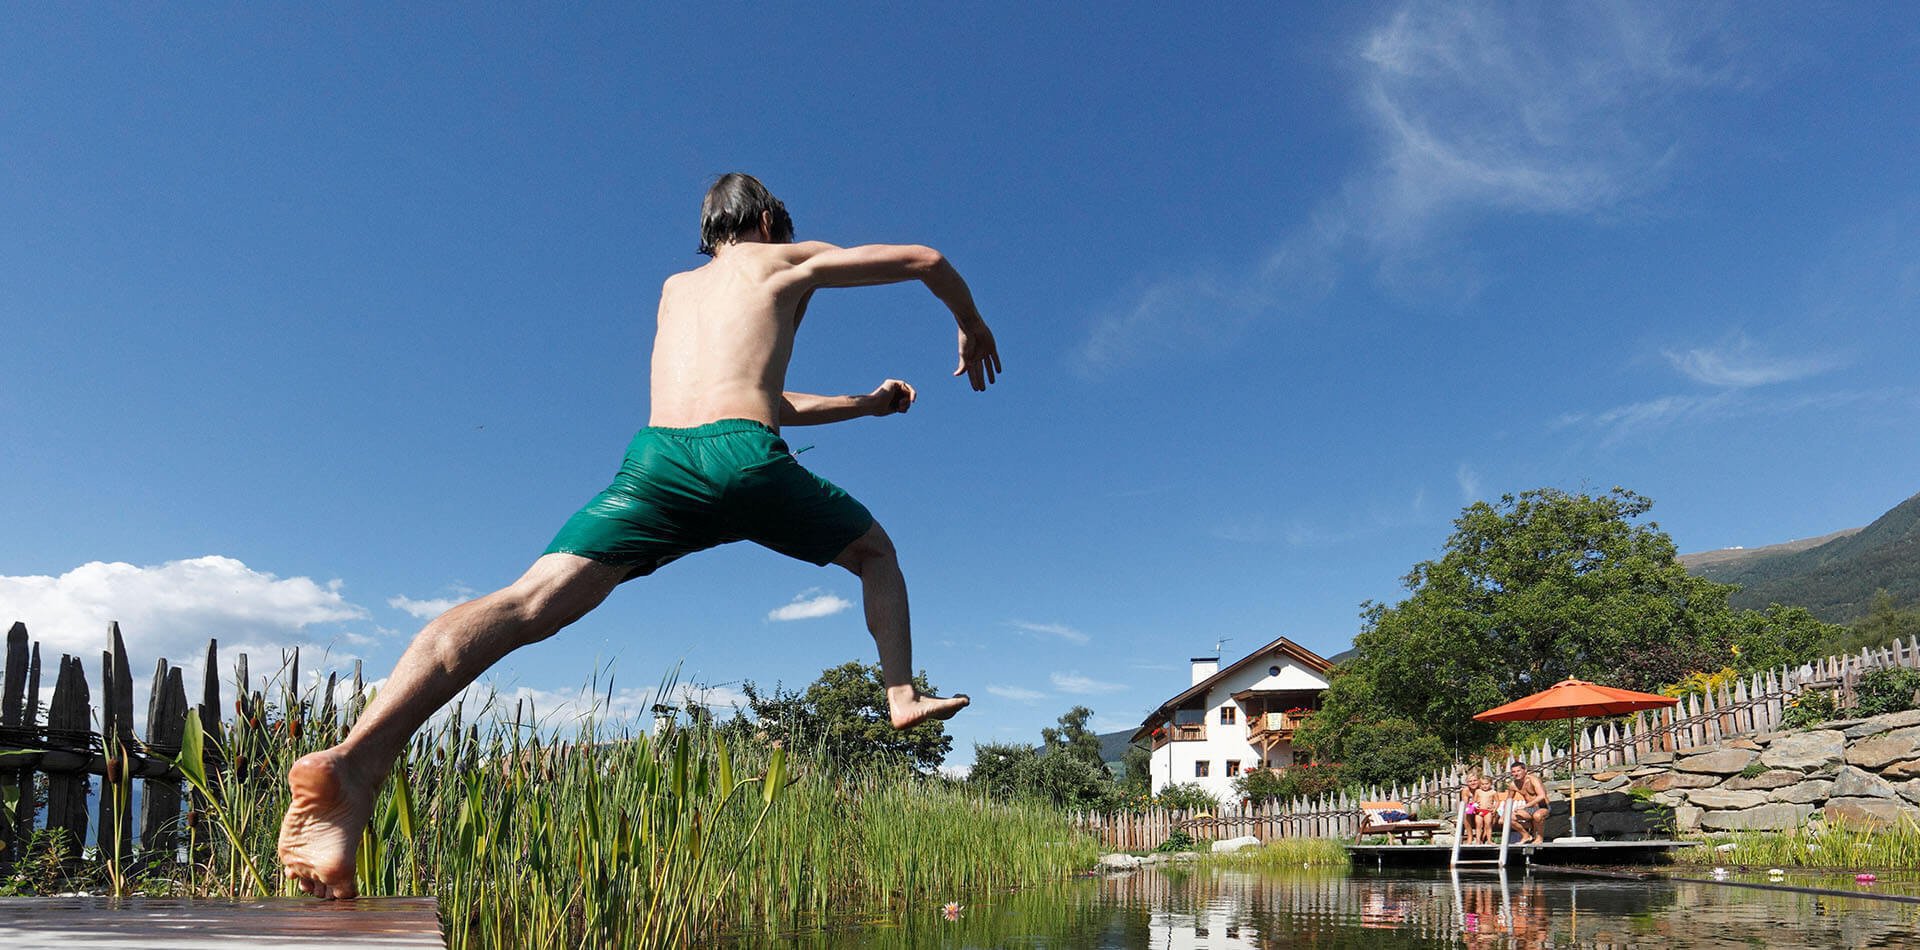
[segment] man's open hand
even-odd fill
[[[996,378],[1001,371],[1001,364],[992,332],[984,322],[976,319],[971,326],[962,325],[958,333],[959,364],[954,372],[954,376],[966,375],[974,391],[984,391]]]
[[[916,398],[916,391],[909,383],[896,379],[887,379],[867,397],[873,416],[881,416],[906,412],[911,406]]]

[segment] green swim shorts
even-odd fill
[[[568,520],[545,553],[568,553],[631,569],[627,579],[643,576],[686,554],[738,540],[751,540],[784,555],[825,566],[875,523],[868,509],[841,489],[801,467],[777,433],[757,420],[729,419],[690,428],[646,427],[634,437],[614,482]]]

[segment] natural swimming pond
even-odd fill
[[[736,947],[881,948],[1057,948],[1063,950],[1322,947],[1331,948],[1762,948],[1786,950],[1868,947],[1920,947],[1920,904],[1669,880],[1622,880],[1540,872],[1462,872],[1389,870],[1271,872],[1201,868],[1190,871],[1152,870],[1034,890],[961,898],[957,919],[949,920],[937,903],[911,909],[902,921],[895,915],[796,933],[740,938]],[[1858,889],[1849,875],[1793,876],[1786,883],[1844,890]],[[1884,893],[1913,895],[1920,890],[1912,879],[1875,884]],[[1676,874],[1705,877],[1703,870],[1683,869]],[[1765,882],[1765,874],[1740,879]]]

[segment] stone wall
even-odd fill
[[[1920,709],[1870,718],[1827,722],[1805,730],[1770,733],[1644,757],[1632,767],[1580,776],[1578,809],[1580,832],[1603,840],[1657,837],[1674,832],[1795,829],[1815,820],[1873,827],[1920,819]],[[1547,831],[1549,838],[1569,835],[1565,782],[1556,782]]]

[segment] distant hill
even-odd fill
[[[1864,616],[1876,591],[1884,588],[1901,604],[1920,602],[1920,495],[1912,496],[1864,528],[1842,530],[1822,537],[1751,549],[1729,549],[1684,555],[1679,559],[1694,574],[1721,582],[1739,584],[1743,588],[1729,599],[1734,606],[1759,609],[1774,603],[1802,606],[1829,622],[1848,622]]]
[[[1097,737],[1101,740],[1101,755],[1102,761],[1110,766],[1117,767],[1124,757],[1133,729],[1101,734]]]

